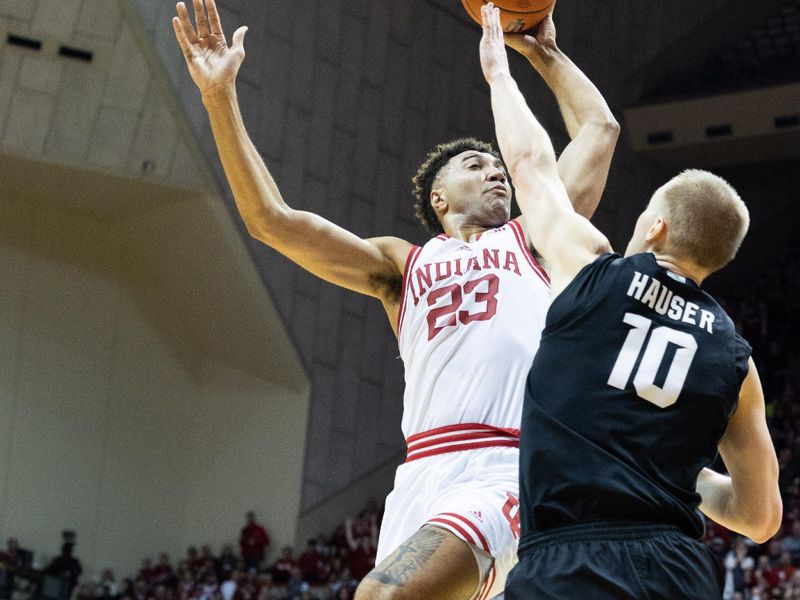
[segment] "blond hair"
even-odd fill
[[[712,272],[721,269],[734,258],[749,227],[750,218],[747,208],[735,189],[724,179],[707,171],[691,169],[683,172],[671,180],[662,188],[668,228],[668,239],[672,252]]]

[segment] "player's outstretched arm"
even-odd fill
[[[700,507],[705,514],[725,527],[742,534],[761,544],[776,534],[781,523],[782,515],[782,504],[778,484],[779,469],[775,452],[766,423],[763,392],[754,362],[750,358],[748,374],[742,385],[738,407],[729,422],[727,430],[720,443],[719,450],[730,476],[721,475],[705,468],[698,477],[697,490],[703,500]]]
[[[529,34],[505,34],[506,44],[515,49],[527,59],[554,93],[571,140],[557,161],[559,173],[575,210],[584,217],[591,218],[599,203],[605,187],[610,166],[620,129],[618,124],[601,93],[581,70],[561,51],[556,42],[556,29],[551,13]]]
[[[499,17],[499,11],[490,3],[482,8],[483,32],[481,43],[481,64],[486,79],[490,86],[492,106],[498,144],[515,185],[517,200],[522,211],[522,218],[533,243],[551,266],[551,284],[554,294],[559,293],[574,277],[581,268],[592,261],[600,254],[610,249],[607,239],[584,218],[574,211],[559,175],[553,146],[547,133],[531,112],[510,73]]]
[[[178,17],[173,18],[173,27],[191,75],[199,90],[210,119],[212,130],[223,167],[241,216],[250,234],[314,274],[337,285],[381,299],[387,307],[395,298],[402,276],[402,267],[411,248],[411,244],[396,238],[381,238],[364,240],[315,214],[291,209],[284,201],[276,184],[246,131],[238,104],[235,85],[236,76],[245,54],[243,45],[246,27],[239,28],[233,35],[231,46],[227,44],[214,0],[193,0],[196,26],[192,24],[185,5],[181,2],[177,6]]]

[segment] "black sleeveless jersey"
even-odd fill
[[[607,253],[585,267],[553,302],[526,385],[520,441],[522,534],[546,530],[554,527],[598,520],[626,520],[671,523],[694,537],[702,536],[703,524],[697,509],[701,500],[694,490],[699,471],[715,460],[718,443],[737,404],[740,387],[747,372],[751,347],[736,333],[733,322],[715,300],[690,281],[673,274],[658,265],[652,253],[623,257]]]

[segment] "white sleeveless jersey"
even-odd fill
[[[465,430],[460,424],[482,424],[501,429],[519,430],[525,382],[540,339],[551,297],[548,277],[529,252],[520,225],[512,221],[501,227],[487,231],[470,243],[441,235],[412,250],[405,268],[398,332],[399,349],[405,365],[405,389],[402,428],[409,445],[409,460],[413,450],[411,442],[423,432]]]

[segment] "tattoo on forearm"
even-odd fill
[[[384,584],[402,586],[406,584],[420,567],[426,563],[447,537],[444,533],[433,528],[424,528],[403,544],[377,567],[367,575],[368,578],[375,579]]]

